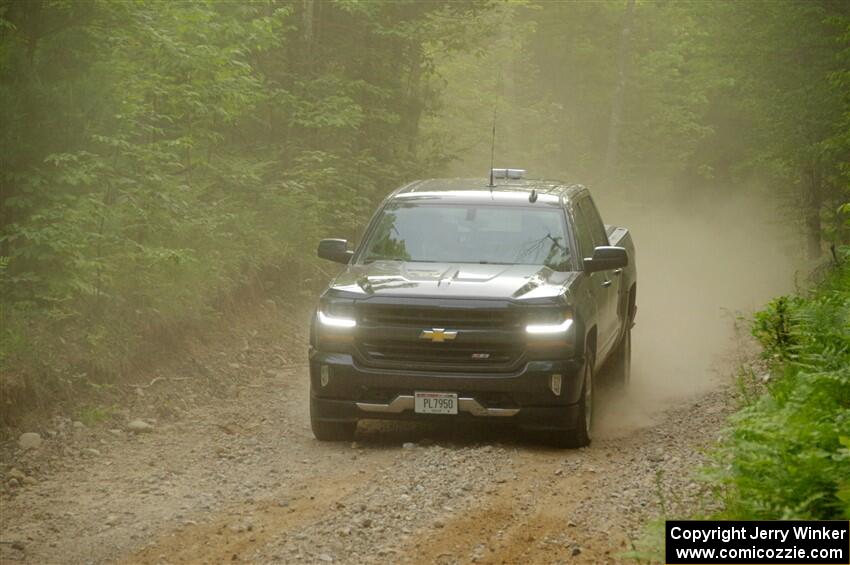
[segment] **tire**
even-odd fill
[[[594,411],[593,409],[595,396],[594,391],[594,358],[592,353],[587,353],[584,369],[584,381],[580,398],[578,415],[575,427],[571,430],[559,433],[556,439],[556,444],[565,448],[576,448],[588,446],[591,441]]]
[[[630,382],[631,364],[631,329],[627,328],[625,333],[613,354],[611,358],[609,372],[611,383],[617,389],[624,390],[628,388]]]
[[[337,441],[351,441],[354,437],[356,430],[357,422],[341,422],[322,420],[318,419],[314,413],[313,403],[311,401],[310,412],[310,416],[311,428],[314,436],[317,440],[330,442]]]
[[[356,429],[356,423],[348,422],[333,422],[317,420],[311,417],[311,426],[314,437],[318,440],[328,442],[349,441],[353,440]]]

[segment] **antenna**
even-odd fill
[[[494,164],[495,140],[496,136],[496,106],[494,103],[493,118],[492,132],[491,151],[491,162],[489,179],[489,183],[488,187],[490,188],[492,193],[492,188],[495,187],[494,180],[494,174],[493,170]]]

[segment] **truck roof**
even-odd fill
[[[587,189],[581,184],[566,184],[559,181],[523,179],[496,179],[493,187],[488,186],[489,179],[479,178],[450,178],[448,179],[431,179],[415,181],[399,188],[390,195],[389,199],[396,201],[414,201],[423,202],[444,201],[456,203],[470,203],[515,205],[524,203],[528,206],[531,192],[535,191],[537,198],[534,205],[560,206],[564,201],[575,198],[579,194]]]

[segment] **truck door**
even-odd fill
[[[598,306],[598,361],[603,361],[618,336],[619,325],[618,314],[620,277],[616,270],[595,272],[591,277],[593,286],[600,288]],[[581,223],[586,226],[586,230],[590,233],[591,247],[588,254],[584,255],[585,249],[581,249],[584,257],[592,256],[593,247],[609,245],[607,234],[600,216],[590,196],[589,195],[580,199],[577,203],[581,217]]]
[[[605,273],[597,272],[587,275],[592,299],[596,309],[597,343],[597,361],[601,360],[600,353],[607,337],[608,324],[605,320],[606,314],[606,306],[608,295],[608,290],[605,284],[606,279]],[[574,221],[579,250],[578,249],[579,259],[592,256],[594,248],[593,236],[588,222],[578,202],[574,206]]]

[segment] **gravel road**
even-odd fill
[[[10,441],[4,447],[0,561],[39,563],[219,563],[224,562],[341,563],[551,563],[620,561],[648,519],[689,507],[700,488],[689,473],[703,458],[700,448],[715,439],[727,412],[729,392],[721,386],[679,401],[638,426],[628,423],[636,401],[627,397],[608,397],[598,436],[590,448],[570,451],[551,448],[510,428],[484,425],[464,430],[433,424],[365,423],[353,443],[322,444],[314,440],[308,426],[306,367],[296,361],[306,345],[301,341],[281,346],[292,327],[267,314],[260,330],[233,330],[240,339],[227,339],[210,362],[176,365],[135,389],[124,407],[116,409],[106,421],[89,426],[58,416],[40,433],[45,439],[39,447],[25,451]],[[128,422],[140,419],[152,428],[129,432]],[[215,395],[202,395],[204,387],[217,390]]]

